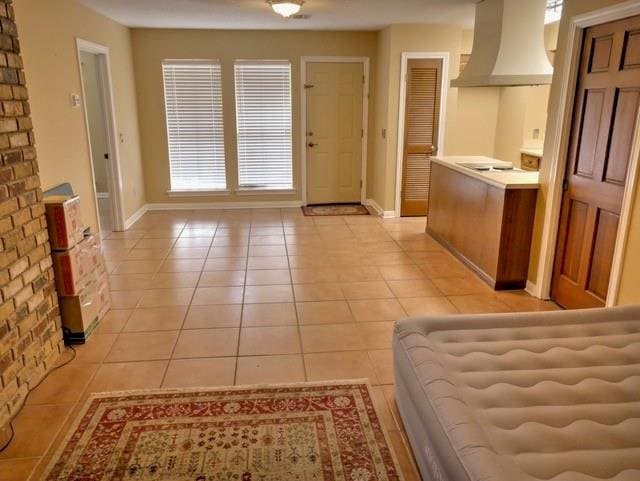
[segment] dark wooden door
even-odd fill
[[[401,203],[401,216],[425,216],[427,212],[431,170],[431,157],[437,150],[437,143],[439,126],[440,98],[440,91],[442,79],[442,60],[428,59],[409,59],[408,64],[406,82],[405,129],[403,157],[403,169]]]
[[[571,137],[552,284],[552,298],[566,309],[604,306],[607,296],[623,197],[640,100],[640,16],[592,27],[585,31],[577,89]]]

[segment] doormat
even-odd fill
[[[305,480],[401,481],[402,477],[388,439],[375,408],[369,384],[365,381],[338,381],[326,383],[310,383],[202,389],[176,389],[92,394],[68,432],[41,479],[46,481],[97,480],[123,481],[127,480],[148,481],[164,480],[181,481],[212,480],[263,481]]]
[[[333,216],[356,215],[370,215],[370,214],[366,207],[360,204],[329,204],[325,205],[305,206],[302,209],[305,216]]]

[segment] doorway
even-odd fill
[[[124,230],[124,217],[117,143],[115,135],[116,131],[108,51],[106,47],[78,39],[78,56],[80,68],[83,101],[90,152],[96,210],[98,214],[99,229],[103,238],[111,232]]]
[[[559,225],[551,287],[551,298],[563,307],[572,309],[605,306],[608,298],[626,188],[628,182],[640,103],[640,15],[587,28],[583,36],[565,177],[564,181]]]
[[[306,142],[304,147],[306,162],[306,201],[308,205],[361,203],[363,197],[364,161],[365,156],[366,134],[365,124],[366,112],[365,92],[368,86],[367,62],[356,60],[326,61],[306,59],[303,63],[304,73],[304,104],[306,108],[304,119]]]
[[[403,53],[402,62],[400,101],[400,109],[398,123],[398,140],[396,196],[396,215],[402,217],[427,216],[431,171],[431,157],[443,151],[443,134],[448,62],[448,53]]]

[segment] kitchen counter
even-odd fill
[[[529,155],[535,157],[542,158],[543,156],[543,149],[541,148],[523,148],[519,150],[522,154]]]
[[[502,189],[539,189],[539,172],[534,172],[521,170],[500,172],[492,171],[485,172],[475,171],[459,164],[483,164],[487,163],[505,165],[509,165],[510,163],[488,157],[480,156],[445,156],[441,157],[432,157],[431,161],[445,166],[460,173],[480,180],[495,187]]]
[[[538,187],[538,173],[521,171],[513,172],[479,172],[459,164],[509,164],[485,157],[445,157],[432,159],[427,221],[427,232],[474,271],[494,289],[523,289],[526,285]]]

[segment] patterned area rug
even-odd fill
[[[309,206],[301,207],[305,216],[332,216],[355,215],[371,215],[365,206],[358,204],[334,204],[330,205],[325,205]]]
[[[329,383],[186,390],[162,390],[95,394],[90,398],[54,456],[42,479],[50,481],[156,481],[389,481],[402,479],[389,443],[374,407],[370,390],[365,380]]]

